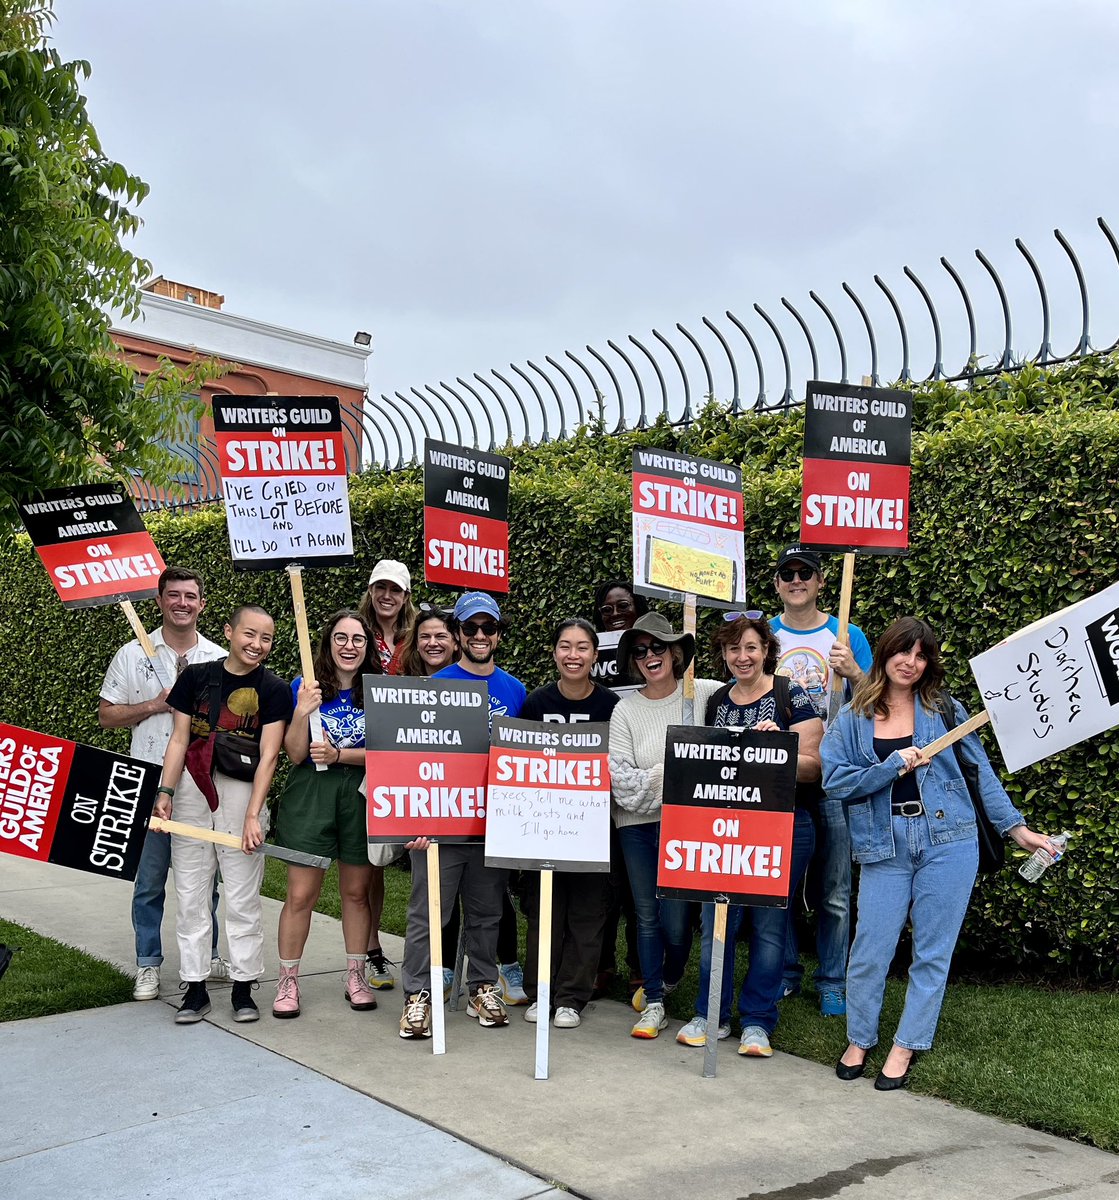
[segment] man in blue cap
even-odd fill
[[[469,959],[469,997],[466,1010],[482,1027],[507,1026],[508,1016],[499,982],[498,935],[509,872],[485,866],[484,844],[444,844],[439,855],[442,911],[446,919],[460,895],[463,906],[465,950]],[[489,688],[490,724],[495,715],[517,718],[527,696],[525,685],[497,666],[493,658],[505,628],[497,602],[485,592],[468,592],[459,597],[452,614],[452,630],[463,655],[459,661],[439,671],[432,677],[466,680],[483,679]],[[405,1001],[398,1034],[404,1040],[430,1037],[430,954],[427,921],[426,839],[417,839],[412,848],[412,889],[408,912],[402,979]]]

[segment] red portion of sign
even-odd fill
[[[657,886],[664,889],[682,889],[714,895],[721,893],[779,897],[788,896],[794,814],[790,812],[750,811],[667,804],[662,808]]]
[[[507,522],[431,507],[424,507],[424,542],[425,580],[430,583],[441,583],[464,589],[474,588],[501,593],[508,592],[509,535]]]
[[[632,505],[634,512],[678,519],[685,522],[702,524],[741,532],[744,528],[744,517],[741,493],[720,489],[698,481],[694,485],[659,475],[640,474],[635,472],[633,476]]]
[[[594,755],[558,748],[551,755],[539,749],[527,749],[492,746],[490,753],[490,781],[493,786],[559,789],[565,792],[581,790],[599,792],[609,788],[608,756],[604,754]]]
[[[288,433],[284,436],[275,436],[265,431],[216,433],[221,478],[292,476],[333,476],[345,474],[346,464],[342,432]]]
[[[904,550],[908,548],[910,467],[871,462],[804,459],[804,467],[800,541],[804,546]]]
[[[0,725],[0,851],[26,858],[47,861],[56,830],[75,747],[74,742],[6,725]]]
[[[367,827],[370,838],[399,841],[420,837],[483,840],[485,835],[485,810],[488,754],[449,753],[440,757],[438,750],[422,752],[384,751],[367,753]]]
[[[156,593],[158,578],[165,566],[149,532],[143,531],[37,547],[37,551],[59,596],[66,605],[85,604],[102,597],[152,596]]]

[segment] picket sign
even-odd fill
[[[713,939],[707,1002],[707,1030],[702,1074],[702,1078],[715,1078],[717,1073],[718,1030],[721,1019],[721,994],[724,966],[728,909],[728,897],[724,895],[715,899]]]
[[[164,676],[157,653],[148,633],[139,618],[130,600],[121,600],[119,605],[130,625],[145,655],[151,664],[154,673],[162,688],[170,690],[171,684]]]
[[[855,564],[855,552],[845,552],[843,559],[839,607],[837,617],[838,628],[835,643],[850,647],[849,628]],[[828,705],[828,722],[833,721],[841,708],[846,680],[833,670],[831,681],[831,692]]]
[[[693,593],[686,593],[684,602],[683,632],[691,634],[695,639],[697,624],[697,595]],[[685,671],[683,682],[683,696],[685,700],[694,700],[695,693],[694,682],[695,675],[694,668],[695,655]]]
[[[148,828],[154,831],[188,838],[234,849],[242,850],[242,837],[202,827],[152,816],[148,821]],[[285,861],[322,870],[327,870],[332,862],[330,858],[267,843],[263,843],[253,852]]]
[[[543,867],[540,871],[540,904],[538,934],[538,955],[539,963],[536,999],[537,1009],[537,1022],[535,1044],[535,1079],[545,1079],[549,1078],[549,1059],[551,999],[551,941],[553,898],[553,869]]]
[[[445,1015],[443,1011],[443,993],[442,930],[439,846],[437,842],[431,841],[426,850],[428,899],[428,936],[430,955],[430,983],[432,1018],[432,1051],[435,1056],[446,1053],[445,1032]]]
[[[289,576],[299,649],[303,682],[303,686],[315,686],[316,682],[313,657],[311,649],[302,578],[302,564],[292,563],[286,567]],[[324,738],[321,711],[317,707],[310,715],[311,741],[322,744]],[[315,763],[316,770],[321,772],[327,769],[326,763]]]

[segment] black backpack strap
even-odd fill
[[[951,695],[947,690],[943,690],[939,693],[937,703],[938,709],[944,721],[946,731],[950,732],[957,724],[954,703]]]
[[[224,659],[212,660],[209,681],[209,725],[211,734],[217,729],[220,715],[221,697],[222,667]]]
[[[773,675],[773,689],[776,708],[785,715],[787,727],[793,724],[793,711],[791,697],[790,678],[781,673]]]
[[[704,716],[704,724],[708,726],[713,725],[718,708],[728,697],[734,685],[733,681],[720,688],[708,698]]]

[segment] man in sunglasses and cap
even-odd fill
[[[508,1025],[508,1015],[499,982],[497,945],[509,871],[485,866],[483,844],[443,844],[440,854],[441,907],[445,920],[462,895],[465,949],[469,960],[467,1015],[475,1017],[483,1028]],[[497,602],[485,592],[466,592],[456,602],[451,619],[452,631],[461,650],[461,659],[435,673],[432,679],[485,680],[489,691],[490,724],[494,716],[518,717],[528,694],[523,683],[497,666],[493,659],[505,626]],[[402,972],[405,1002],[398,1035],[405,1039],[430,1037],[430,955],[427,916],[426,838],[412,842],[412,880]]]
[[[825,582],[820,555],[797,544],[784,548],[777,560],[774,583],[784,611],[769,622],[779,642],[778,673],[785,674],[807,691],[826,725],[829,718],[829,703],[836,677],[843,680],[842,700],[848,700],[855,683],[871,667],[873,652],[862,630],[852,624],[848,626],[849,646],[838,641],[838,619],[818,608],[818,597]],[[809,889],[817,892],[817,946],[819,965],[815,979],[823,1016],[840,1016],[846,1013],[846,966],[849,944],[851,865],[850,842],[842,805],[821,795],[817,812],[817,839],[814,859],[808,873]],[[795,994],[800,988],[802,973],[794,923],[790,921],[783,986],[783,995]]]

